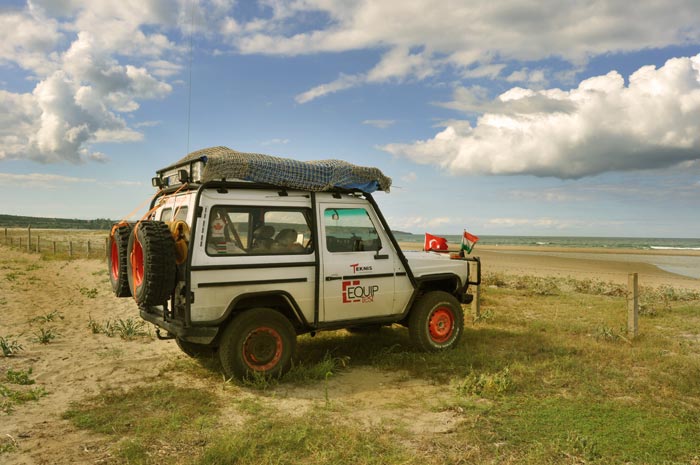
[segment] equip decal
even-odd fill
[[[348,280],[342,282],[342,303],[369,303],[373,302],[375,294],[379,291],[380,286],[375,284],[367,285],[362,285],[360,280]]]

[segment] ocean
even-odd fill
[[[608,254],[598,254],[592,253],[582,254],[574,252],[557,252],[551,249],[558,247],[572,248],[609,249],[657,250],[700,251],[700,238],[634,238],[612,237],[578,237],[556,236],[492,236],[482,235],[479,240],[472,255],[478,255],[479,245],[528,246],[542,248],[536,251],[508,252],[527,254],[544,254],[564,257],[608,260],[615,259]],[[700,256],[666,255],[637,255],[632,253],[625,255],[624,260],[649,263],[663,270],[683,276],[700,280]],[[397,240],[401,242],[424,243],[424,235],[400,233],[395,233]],[[444,235],[450,245],[456,245],[461,243],[461,235]]]
[[[535,246],[548,247],[620,249],[656,250],[700,250],[700,238],[636,238],[614,237],[580,237],[558,236],[493,236],[481,235],[478,244],[485,245]],[[400,242],[422,243],[425,235],[402,233],[395,233],[396,239]],[[451,244],[459,244],[461,240],[461,235],[442,235]]]

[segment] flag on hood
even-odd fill
[[[462,239],[461,250],[465,251],[470,254],[475,244],[479,239],[477,236],[471,234],[465,230],[464,231]]]
[[[447,240],[444,238],[436,236],[426,233],[425,235],[424,250],[428,251],[447,252],[448,250]]]

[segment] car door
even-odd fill
[[[321,322],[328,322],[360,319],[392,315],[394,311],[395,270],[394,255],[389,242],[372,210],[364,203],[322,203],[318,204],[318,216],[321,228],[321,260],[322,310]]]

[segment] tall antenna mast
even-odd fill
[[[185,154],[190,154],[190,131],[191,121],[192,87],[192,76],[193,54],[193,44],[194,22],[194,18],[195,0],[190,1],[191,6],[190,11],[191,20],[190,23],[189,46],[189,68],[188,89],[187,112],[187,145]]]

